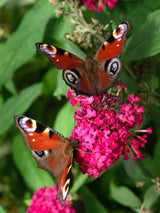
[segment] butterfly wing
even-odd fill
[[[57,47],[42,43],[36,43],[36,45],[37,51],[47,56],[54,66],[55,66],[59,69],[73,69],[82,66],[84,63],[84,61],[76,56],[62,49],[58,48]]]
[[[69,187],[70,177],[69,179],[69,174],[73,161],[73,150],[75,146],[74,141],[70,141],[62,136],[61,134],[50,128],[32,119],[22,115],[14,117],[16,127],[19,129],[24,139],[26,145],[30,150],[32,155],[36,161],[39,169],[41,168],[52,174],[56,178],[57,190],[58,190],[57,195],[57,199],[60,199],[62,206],[66,199]]]
[[[122,51],[124,47],[126,36],[129,31],[131,28],[130,22],[129,21],[125,21],[118,25],[118,26],[110,35],[107,39],[102,45],[95,56],[95,59],[98,61],[105,61],[111,58],[118,56]]]
[[[124,21],[114,30],[108,38],[102,45],[96,54],[94,60],[91,56],[86,57],[85,62],[79,58],[72,54],[62,49],[56,47],[41,43],[36,43],[37,51],[47,56],[56,67],[63,70],[63,78],[66,84],[72,88],[76,93],[89,96],[94,95],[98,95],[106,92],[110,88],[116,85],[118,80],[119,74],[121,70],[121,63],[119,59],[115,58],[117,56],[122,52],[124,45],[126,36],[128,32],[131,28],[130,21]]]
[[[48,57],[54,66],[55,66],[60,69],[63,69],[63,73],[62,75],[64,80],[66,84],[76,91],[77,94],[83,94],[83,90],[91,90],[90,85],[88,82],[88,80],[87,76],[85,72],[84,61],[79,58],[76,56],[62,49],[58,48],[57,47],[42,43],[36,43],[36,47],[38,52],[42,53]]]

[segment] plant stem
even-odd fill
[[[143,209],[144,209],[145,205],[147,202],[150,196],[154,190],[154,185],[149,191],[144,200],[140,208],[138,213],[142,213]]]

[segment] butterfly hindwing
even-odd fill
[[[56,178],[57,190],[57,199],[60,199],[62,206],[66,199],[69,187],[70,178],[69,177],[70,170],[73,162],[73,152],[77,142],[68,140],[59,133],[43,124],[40,123],[32,119],[25,116],[19,115],[21,116],[15,116],[15,125],[20,131],[24,139],[26,146],[29,148],[32,155],[36,161],[39,168],[41,168],[52,174]]]

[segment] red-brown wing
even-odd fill
[[[47,56],[54,66],[55,66],[60,69],[73,69],[82,66],[84,63],[84,61],[76,56],[62,49],[58,48],[57,47],[42,43],[36,43],[36,45],[37,51]]]
[[[67,197],[68,192],[70,183],[70,173],[73,161],[73,152],[70,152],[70,155],[66,158],[60,159],[58,166],[58,168],[61,168],[59,172],[59,174],[56,179],[56,182],[58,190],[57,195],[57,199],[60,200],[60,201],[62,205],[63,206]],[[62,161],[63,160],[63,163]]]
[[[56,179],[57,189],[57,199],[61,201],[62,207],[64,204],[68,193],[70,181],[70,171],[72,166],[73,160],[73,143],[68,141],[68,143],[66,140],[66,143],[62,149],[52,150],[48,156],[46,156],[46,162],[48,169],[46,169],[46,164],[45,166],[45,170],[46,170],[52,174]],[[43,168],[43,163],[42,161],[42,165],[41,163],[39,163],[41,168]],[[51,167],[51,172],[50,170]]]
[[[15,116],[15,123],[16,127],[20,130],[21,134],[22,134],[25,141],[26,146],[27,146],[32,149],[37,151],[41,151],[59,148],[62,146],[63,142],[65,139],[62,135],[43,124],[40,123],[32,119],[22,115],[18,116]]]
[[[122,51],[124,47],[126,36],[128,32],[131,28],[130,22],[129,21],[125,21],[118,25],[118,26],[110,35],[107,39],[102,45],[98,51],[95,56],[95,59],[98,61],[102,61],[102,62],[114,57],[118,56]]]
[[[52,174],[56,179],[58,193],[57,191],[57,199],[60,199],[62,206],[66,199],[68,192],[70,179],[69,179],[68,175],[72,165],[73,157],[74,142],[70,141],[66,139],[59,133],[43,124],[40,123],[32,119],[22,115],[14,117],[16,126],[20,131],[24,139],[26,145],[30,150],[32,155],[36,161],[39,168],[41,168]]]

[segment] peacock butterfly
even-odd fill
[[[37,121],[22,115],[18,115],[14,117],[15,125],[19,130],[24,138],[25,144],[29,149],[34,159],[36,160],[38,167],[43,169],[52,174],[56,178],[57,190],[57,199],[61,201],[62,206],[64,205],[68,192],[70,180],[69,175],[73,162],[74,158],[75,152],[74,152],[77,146],[79,141],[77,140],[70,141],[70,140],[66,138],[58,132]]]
[[[36,43],[36,47],[38,52],[42,53],[48,57],[53,64],[55,66],[60,69],[63,69],[63,78],[67,85],[69,85],[74,91],[75,89],[76,94],[80,94],[89,96],[94,95],[98,95],[106,92],[110,88],[116,85],[118,80],[119,75],[121,70],[121,63],[120,59],[116,57],[121,53],[124,47],[126,36],[128,32],[131,28],[130,21],[124,21],[112,32],[97,52],[94,58],[90,56],[86,57],[85,61],[84,61],[71,53],[57,47],[42,43]]]

